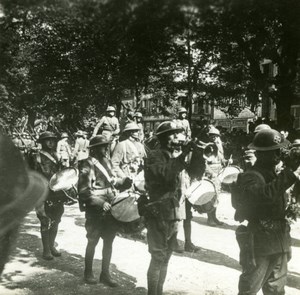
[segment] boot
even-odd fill
[[[102,261],[102,272],[101,272],[99,281],[104,284],[110,287],[117,287],[118,285],[118,283],[112,279],[110,274],[109,269],[112,253],[112,247],[113,239],[103,239]]]
[[[90,284],[97,284],[97,281],[94,276],[93,271],[93,260],[94,256],[95,248],[93,245],[89,245],[88,243],[86,250],[85,257],[85,262],[84,279],[85,283]]]
[[[177,253],[183,253],[184,251],[184,250],[179,244],[178,240],[176,240],[176,247],[174,251]]]
[[[216,224],[217,225],[223,225],[224,223],[217,219],[216,214],[216,208],[215,208],[212,213],[213,219],[213,220]]]
[[[147,274],[148,295],[158,295],[158,289],[162,290],[163,286],[163,282],[159,287],[160,275],[160,273],[162,265],[161,262],[157,261],[152,258],[151,260]],[[161,280],[162,281],[163,277]]]
[[[186,241],[185,243],[185,247],[184,248],[186,252],[190,252],[195,253],[193,252],[198,252],[200,248],[196,246],[190,241]]]
[[[216,225],[215,221],[214,220],[213,212],[209,212],[208,214],[207,212],[207,225],[210,226],[215,227]]]
[[[49,230],[41,230],[41,235],[43,247],[43,259],[48,260],[53,260],[54,258],[51,253],[50,247],[49,236]]]
[[[56,249],[54,245],[55,245],[55,240],[57,235],[58,229],[58,225],[51,227],[49,231],[49,238],[50,248],[51,254],[55,257],[60,257],[61,255],[61,253]]]
[[[187,252],[196,252],[200,249],[194,245],[191,241],[191,219],[185,219],[183,223],[184,230],[185,240],[184,250]]]

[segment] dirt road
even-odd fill
[[[33,211],[26,218],[22,226],[13,259],[7,264],[0,287],[0,295],[66,295],[77,294],[90,295],[99,294],[146,295],[146,274],[150,258],[145,241],[138,241],[122,237],[117,237],[114,244],[111,270],[113,275],[121,286],[113,289],[100,284],[90,286],[83,282],[83,276],[84,254],[86,243],[84,224],[84,214],[80,212],[76,204],[66,208],[60,227],[57,240],[59,249],[64,253],[61,257],[49,262],[41,259],[41,241],[39,233],[39,223]],[[230,205],[230,199],[228,194],[221,194],[218,212],[220,219],[225,222],[225,226],[213,228],[206,225],[206,215],[194,214],[192,229],[193,242],[200,247],[200,251],[196,253],[174,254],[171,259],[167,279],[165,285],[165,295],[232,295],[237,294],[237,286],[240,269],[238,262],[238,249],[235,239],[234,230],[238,224],[233,220],[233,211]],[[292,225],[293,249],[293,257],[289,264],[288,284],[286,290],[286,295],[293,295],[300,294],[300,221]],[[94,265],[95,272],[98,277],[100,272],[102,243],[98,244]],[[183,230],[180,226],[179,239],[183,241]]]

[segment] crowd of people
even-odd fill
[[[243,269],[239,282],[239,295],[256,294],[261,288],[265,294],[283,294],[287,276],[287,263],[291,257],[291,243],[286,209],[289,202],[299,203],[300,157],[300,140],[289,143],[286,134],[280,133],[266,124],[258,124],[243,142],[229,143],[238,153],[229,149],[228,140],[213,123],[205,125],[196,134],[192,133],[185,108],[180,108],[176,119],[163,122],[157,126],[151,145],[147,145],[140,112],[129,112],[120,122],[115,115],[117,110],[112,106],[108,106],[106,113],[95,126],[92,134],[79,130],[74,134],[76,138],[74,145],[70,145],[66,131],[58,134],[50,130],[42,130],[35,139],[25,132],[12,134],[12,141],[28,162],[29,168],[38,172],[44,183],[49,183],[54,174],[74,166],[78,173],[77,194],[73,197],[78,199],[80,210],[85,212],[87,239],[83,276],[86,284],[97,284],[98,281],[110,287],[119,286],[109,271],[115,235],[122,230],[124,220],[134,225],[136,216],[147,229],[147,242],[151,259],[147,274],[148,295],[163,295],[163,288],[167,273],[169,261],[173,252],[197,252],[200,248],[192,243],[192,226],[193,211],[207,214],[207,225],[215,227],[224,225],[217,217],[217,211],[220,193],[224,188],[220,173],[233,165],[239,167],[233,183],[229,183],[237,221],[241,222],[248,221],[248,226],[242,225],[237,228],[236,235],[240,250],[240,263]],[[68,198],[64,192],[49,190],[45,197],[46,188],[39,188],[39,201],[31,202],[30,210],[35,205],[37,215],[41,225],[40,229],[43,248],[42,257],[47,261],[61,256],[55,245],[55,240]],[[103,238],[102,261],[102,268],[99,280],[94,277],[93,264],[95,250],[100,238]],[[180,248],[177,238],[178,226],[183,226],[185,239],[184,248]],[[116,214],[117,204],[127,204]],[[204,181],[213,189],[208,191],[202,186]],[[203,204],[203,194],[207,200]],[[285,192],[292,187],[290,194]],[[24,176],[29,173],[24,170]]]

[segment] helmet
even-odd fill
[[[187,112],[186,108],[182,107],[180,107],[178,111],[178,113],[187,113]]]
[[[220,136],[220,131],[216,128],[213,126],[211,126],[208,132],[209,135],[215,135]]]
[[[78,130],[75,134],[75,136],[80,137],[80,136],[84,136],[84,132],[82,130]]]
[[[142,113],[138,112],[137,111],[134,115],[134,117],[137,117],[142,118],[143,117]]]
[[[131,123],[127,123],[125,126],[123,130],[123,132],[130,131],[138,131],[140,130],[139,126],[135,123],[133,122],[129,122]]]
[[[112,106],[108,106],[106,110],[108,112],[116,112],[116,109]]]
[[[102,135],[98,135],[94,137],[90,140],[90,142],[88,148],[90,148],[101,145],[106,145],[110,143],[111,142],[107,139],[108,138]]]
[[[248,149],[253,149],[259,151],[266,151],[279,149],[284,145],[284,141],[283,138],[279,132],[273,129],[264,129],[260,131],[254,136],[252,143],[248,145]]]
[[[262,130],[267,129],[271,129],[271,127],[269,125],[265,124],[260,124],[258,125],[257,125],[254,131],[254,133],[256,133]]]
[[[292,144],[292,147],[300,147],[300,139],[295,139]]]
[[[164,121],[166,122],[162,122],[157,128],[156,131],[156,135],[160,135],[169,132],[178,132],[182,131],[182,128],[178,127],[176,123],[171,121]]]
[[[44,132],[40,135],[38,140],[40,141],[50,138],[57,139],[57,137],[54,133],[47,131]]]
[[[65,132],[64,132],[61,134],[61,138],[68,138],[69,137],[67,133]]]
[[[1,168],[0,172],[1,184],[0,205],[1,209],[0,216],[0,248],[2,249],[4,245],[2,245],[2,237],[8,234],[17,227],[24,216],[36,206],[39,206],[45,199],[48,192],[48,182],[44,177],[37,173],[26,169],[26,165],[18,149],[8,137],[4,135],[0,135],[0,162]],[[2,272],[5,262],[0,256],[0,273]],[[11,235],[4,240],[6,241],[10,241]]]

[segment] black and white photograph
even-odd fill
[[[300,295],[300,0],[0,0],[0,295],[287,295]]]

